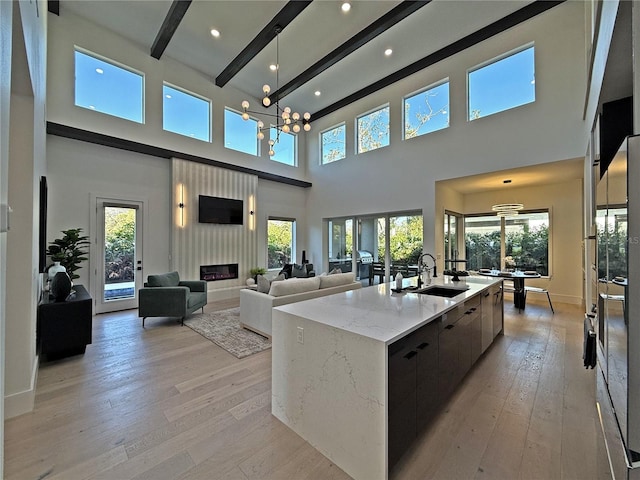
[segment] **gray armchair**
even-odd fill
[[[143,329],[146,317],[180,317],[183,325],[185,316],[200,308],[204,307],[207,303],[207,286],[206,281],[180,281],[178,271],[168,273],[149,276],[143,288],[139,290],[139,315],[142,319]]]

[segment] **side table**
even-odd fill
[[[86,345],[92,343],[92,299],[86,290],[82,285],[74,285],[72,294],[64,302],[58,302],[44,294],[37,311],[37,348],[40,354],[48,360],[60,358],[85,353]]]

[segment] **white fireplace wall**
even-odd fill
[[[258,176],[175,158],[172,161],[172,181],[173,189],[172,224],[171,268],[179,272],[182,279],[200,279],[200,265],[208,265],[238,263],[239,275],[237,279],[219,280],[208,282],[209,299],[237,296],[237,290],[242,287],[249,276],[249,270],[257,265],[257,244],[256,213]],[[243,200],[244,213],[243,225],[202,224],[198,222],[198,195],[204,195]],[[183,209],[178,205],[184,203]]]

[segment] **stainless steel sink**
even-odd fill
[[[415,290],[415,293],[444,297],[451,298],[456,296],[466,291],[470,287],[453,287],[436,285],[432,285],[419,290]]]

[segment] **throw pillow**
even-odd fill
[[[334,268],[328,273],[329,275],[336,274],[341,274],[342,272],[343,271],[339,268]]]
[[[305,278],[307,277],[307,273],[306,268],[302,265],[297,264],[293,264],[292,268],[291,275],[294,278]]]
[[[258,275],[257,278],[257,291],[261,293],[266,293],[268,294],[270,289],[271,283],[264,275]]]
[[[174,271],[166,274],[148,275],[147,286],[152,287],[167,287],[178,286],[180,280],[178,272]]]
[[[282,281],[286,279],[285,275],[281,273],[276,277],[270,281],[263,275],[257,275],[257,292],[269,294],[270,289],[273,282]]]

